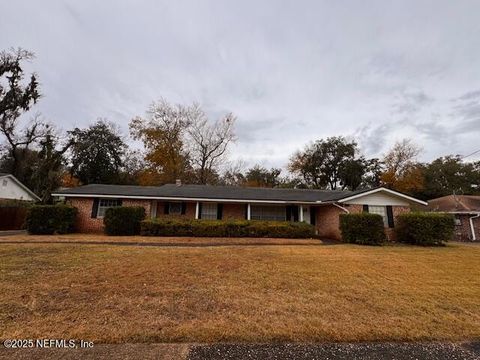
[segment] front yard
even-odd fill
[[[258,342],[281,341],[308,342],[312,341],[449,340],[466,340],[480,337],[480,246],[454,244],[443,248],[427,248],[403,246],[365,247],[350,245],[302,245],[206,247],[154,247],[68,244],[0,244],[0,338],[74,338],[102,342],[223,342],[245,341]]]

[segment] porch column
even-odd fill
[[[195,219],[198,219],[199,217],[199,202],[196,202],[195,215]]]
[[[247,205],[247,220],[251,220],[251,206],[249,202]]]
[[[150,206],[151,206],[151,210],[150,212],[151,218],[156,218],[157,208],[157,202],[156,200],[152,200]]]
[[[300,205],[299,208],[299,221],[302,222],[304,221],[303,214],[303,205]]]

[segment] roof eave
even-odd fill
[[[52,193],[52,196],[63,197],[90,198],[121,198],[128,199],[151,200],[185,201],[219,202],[226,203],[230,202],[239,203],[252,203],[285,204],[304,204],[313,205],[318,204],[318,201],[310,201],[288,200],[275,200],[243,199],[208,198],[204,197],[188,197],[156,196],[127,195],[117,194],[87,194],[65,193]]]
[[[383,187],[379,187],[374,189],[373,189],[359,193],[354,195],[341,198],[335,201],[336,202],[342,203],[372,194],[383,191],[396,196],[399,197],[403,198],[411,202],[417,203],[426,206],[428,205],[428,203],[405,194],[389,189]]]

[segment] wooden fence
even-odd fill
[[[23,229],[27,211],[27,207],[9,206],[4,207],[0,207],[0,230],[16,230]]]

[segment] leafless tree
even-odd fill
[[[198,104],[194,104],[189,110],[188,115],[190,119],[188,129],[189,142],[190,153],[192,164],[197,171],[199,184],[207,184],[213,175],[218,174],[218,167],[225,158],[229,144],[235,141],[234,125],[236,118],[231,112],[215,121],[210,121]]]

